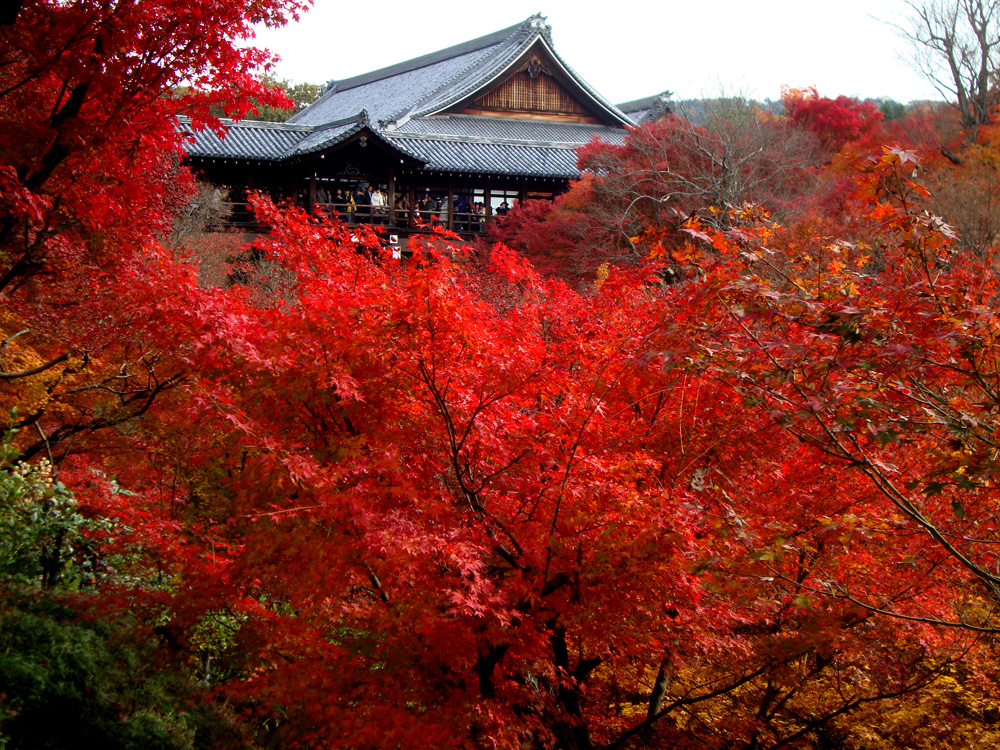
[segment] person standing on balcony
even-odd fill
[[[385,224],[385,217],[386,197],[384,193],[380,188],[376,187],[370,194],[371,198],[373,219],[373,223],[381,224]]]
[[[357,186],[353,195],[353,201],[355,205],[355,215],[357,223],[367,223],[370,216],[371,198],[366,185],[365,187],[360,182]]]
[[[464,231],[468,224],[469,220],[469,204],[465,197],[461,195],[454,196],[453,203],[455,215],[454,218],[454,226],[457,231]]]
[[[426,216],[426,221],[429,223],[438,218],[437,214],[439,207],[437,199],[433,196],[427,195],[425,198],[424,205]]]

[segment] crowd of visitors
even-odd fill
[[[447,196],[425,191],[411,203],[407,193],[397,194],[394,205],[390,207],[387,191],[381,187],[364,183],[358,183],[351,186],[334,188],[328,185],[317,185],[312,208],[339,216],[341,220],[351,223],[379,225],[394,229],[425,227],[435,224],[449,225],[449,201]],[[450,225],[457,231],[476,233],[483,231],[490,217],[505,217],[513,207],[504,199],[497,205],[498,196],[494,196],[492,212],[483,201],[469,201],[472,196],[455,193],[452,199],[453,220]],[[249,202],[243,193],[240,200],[227,203],[233,209],[228,223],[248,227],[255,223]],[[300,189],[277,195],[278,200],[293,201],[305,210],[310,206],[308,190]]]
[[[320,186],[316,192],[316,203],[330,210],[335,211],[351,222],[364,223],[385,224],[389,221],[388,198],[385,191],[378,187],[359,183],[354,189],[345,189],[339,188],[329,191]]]
[[[358,182],[354,187],[338,188],[317,187],[315,205],[325,210],[336,213],[350,223],[362,223],[391,226],[400,228],[448,222],[449,204],[447,196],[436,195],[428,191],[414,200],[412,205],[407,194],[398,195],[390,212],[388,192],[378,186]],[[491,214],[482,201],[470,201],[469,196],[456,193],[453,197],[454,227],[457,231],[480,232]],[[505,199],[491,213],[496,216],[505,216],[512,208]],[[306,191],[300,191],[297,197],[299,205],[306,206],[308,200]]]
[[[449,208],[447,197],[426,192],[415,200],[412,206],[407,194],[397,196],[391,214],[389,210],[389,197],[381,187],[359,184],[353,188],[346,189],[340,188],[328,190],[324,187],[318,187],[316,193],[316,203],[330,211],[334,211],[351,223],[364,223],[402,227],[412,227],[420,224],[447,223]],[[484,225],[488,214],[485,202],[470,202],[465,195],[457,194],[453,196],[454,216],[454,228],[458,231],[480,232]],[[505,200],[496,211],[496,215],[505,215],[510,208]],[[299,200],[304,204],[304,195]]]

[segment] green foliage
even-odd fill
[[[180,671],[162,666],[152,639],[136,638],[133,630],[121,622],[80,617],[79,612],[43,594],[8,589],[0,597],[0,746],[7,750],[92,747],[110,750],[189,750],[218,746],[223,736],[233,734],[213,705],[196,697],[197,689]]]
[[[882,114],[885,122],[889,122],[902,119],[907,114],[907,109],[906,105],[892,99],[887,99],[881,103],[879,110]]]
[[[105,520],[89,518],[82,514],[72,493],[55,478],[47,459],[33,465],[17,461],[9,433],[0,445],[0,749],[96,747],[123,750],[188,750],[218,746],[221,737],[235,734],[220,719],[213,707],[202,700],[184,669],[164,663],[152,637],[135,638],[135,626],[104,614],[80,614],[93,600],[89,597],[63,603],[54,592],[81,591],[98,582],[101,565],[98,547],[108,536],[113,524]]]
[[[244,655],[239,653],[237,637],[247,618],[227,610],[218,610],[205,613],[190,629],[188,635],[189,648],[196,654],[199,662],[199,679],[206,685],[219,685],[231,680],[245,678]]]
[[[45,458],[33,465],[15,460],[16,453],[11,444],[12,435],[8,434],[0,446],[0,573],[5,579],[40,584],[45,587],[77,588],[94,581],[97,574],[98,560],[95,547],[111,528],[110,523],[99,519],[90,519],[81,514],[73,496],[62,483],[54,478],[50,463]]]
[[[293,83],[287,80],[278,81],[266,75],[261,81],[266,87],[280,89],[292,102],[292,107],[285,109],[259,102],[255,103],[257,114],[251,114],[251,119],[273,122],[284,122],[294,115],[319,98],[323,90],[323,85],[308,83]]]

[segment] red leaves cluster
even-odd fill
[[[147,574],[167,571],[173,591],[148,597],[155,613],[169,600],[171,637],[185,644],[223,611],[234,633],[223,657],[231,667],[224,694],[281,721],[272,740],[285,745],[383,747],[416,735],[442,747],[467,743],[621,747],[632,740],[713,743],[717,730],[746,742],[783,743],[867,702],[916,690],[946,667],[963,637],[945,638],[934,620],[992,628],[981,585],[965,586],[969,575],[990,575],[979,541],[992,535],[990,433],[983,424],[992,286],[969,284],[969,268],[946,266],[949,237],[912,203],[911,156],[892,150],[864,166],[858,198],[880,229],[880,272],[865,248],[832,242],[822,248],[774,250],[789,238],[750,210],[731,231],[690,223],[692,273],[686,282],[663,287],[655,265],[610,272],[583,293],[541,276],[518,255],[500,246],[485,273],[446,235],[427,243],[406,263],[393,259],[378,237],[260,203],[255,208],[274,231],[258,240],[250,288],[201,289],[190,270],[157,249],[107,283],[129,317],[116,329],[188,376],[140,424],[64,463],[81,488],[101,463],[134,495],[84,493],[92,508],[121,519],[141,535]]]
[[[949,238],[933,220],[908,207],[910,156],[892,150],[866,166],[859,195],[882,228],[884,271],[873,271],[865,250],[831,242],[820,255],[773,251],[777,228],[751,220],[728,232],[696,227],[712,246],[697,255],[700,274],[666,289],[658,285],[658,269],[611,270],[598,287],[582,293],[540,275],[509,249],[496,248],[485,276],[447,236],[424,245],[409,264],[392,259],[375,237],[258,204],[274,232],[257,243],[269,274],[284,281],[285,299],[203,290],[175,278],[170,298],[138,308],[182,344],[173,349],[196,379],[176,416],[163,417],[183,472],[208,472],[222,506],[197,511],[215,524],[213,586],[200,560],[177,561],[176,611],[208,612],[227,602],[242,614],[238,645],[246,676],[227,685],[228,694],[283,715],[276,742],[381,747],[417,735],[443,747],[479,743],[619,747],[641,736],[711,744],[722,705],[727,737],[779,744],[871,701],[917,690],[945,668],[964,637],[932,627],[937,620],[992,628],[981,586],[993,585],[980,541],[993,535],[988,432],[967,421],[981,419],[983,354],[958,365],[965,338],[987,341],[989,285],[969,286],[966,269],[945,270]],[[188,504],[203,503],[192,481]]]
[[[725,147],[775,141],[787,133],[769,121],[745,132],[691,128],[674,119],[633,135],[622,150],[593,146],[582,157],[596,172],[545,218],[602,196],[604,217],[632,251],[629,265],[609,264],[581,289],[541,275],[520,254],[498,245],[485,268],[444,233],[415,247],[412,261],[395,260],[377,235],[260,202],[254,208],[271,230],[247,254],[245,287],[201,288],[194,269],[161,247],[153,230],[166,228],[175,185],[168,169],[177,137],[168,116],[228,96],[226,87],[180,101],[159,96],[183,74],[199,85],[241,80],[259,55],[232,45],[251,21],[297,8],[297,3],[28,3],[25,25],[4,32],[18,59],[2,70],[4,313],[32,330],[39,354],[73,353],[17,400],[24,458],[50,453],[87,510],[119,521],[112,546],[132,587],[116,600],[156,625],[174,647],[225,668],[215,685],[256,724],[260,740],[287,747],[789,747],[841,722],[850,712],[921,689],[972,648],[976,631],[994,632],[996,510],[997,292],[990,258],[955,258],[950,230],[923,210],[910,152],[892,148],[861,164],[853,204],[866,240],[788,232],[708,178]],[[869,127],[865,108],[799,101],[801,117],[841,139]],[[770,150],[728,174],[764,196],[795,182]],[[625,183],[597,167],[623,161],[637,167]],[[544,233],[516,232],[537,256]]]
[[[140,3],[52,2],[45,0],[25,0],[16,24],[0,28],[4,59],[0,75],[0,166],[11,183],[4,192],[5,221],[0,230],[4,260],[0,272],[0,290],[34,276],[44,264],[51,273],[85,264],[106,265],[122,252],[136,252],[151,232],[168,233],[172,215],[191,191],[176,174],[182,136],[176,126],[177,115],[189,115],[198,128],[218,122],[208,114],[211,105],[220,105],[237,115],[246,113],[255,99],[271,103],[284,98],[278,93],[265,90],[253,74],[270,60],[266,52],[241,44],[252,35],[252,23],[268,20],[276,23],[305,6],[297,0],[238,2],[152,0]]]
[[[493,238],[525,253],[542,273],[554,273],[570,280],[592,279],[604,263],[637,263],[652,253],[668,258],[671,251],[682,250],[687,238],[679,227],[692,215],[713,226],[727,226],[745,203],[767,211],[796,211],[815,181],[812,169],[818,163],[816,139],[787,119],[775,118],[740,100],[720,101],[705,123],[697,125],[680,116],[670,115],[629,131],[622,146],[596,141],[580,149],[578,164],[585,175],[545,211],[542,206],[524,206],[499,222]],[[666,273],[678,279],[685,273],[682,262],[667,265]],[[656,241],[652,243],[641,240],[649,227],[655,227]]]
[[[795,123],[817,134],[827,148],[835,152],[848,142],[857,141],[873,134],[878,130],[884,116],[874,102],[862,101],[842,95],[834,99],[819,96],[814,86],[805,89],[783,88],[782,97],[787,116]]]

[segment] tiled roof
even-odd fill
[[[594,104],[605,120],[619,124],[630,124],[629,120],[584,81],[556,53],[552,44],[551,29],[538,14],[519,24],[472,41],[354,78],[333,82],[320,99],[291,118],[290,122],[300,125],[316,125],[350,116],[365,107],[375,122],[389,123],[437,113],[470,96],[502,75],[534,45],[541,45],[562,69],[567,78],[575,83]]]
[[[449,115],[413,119],[398,128],[384,132],[386,139],[426,162],[425,168],[434,171],[454,171],[490,174],[574,177],[578,175],[576,149],[597,137],[612,143],[623,143],[625,130],[601,125],[507,118]]]
[[[193,137],[186,147],[187,154],[208,157],[265,160],[280,159],[288,149],[292,148],[311,132],[311,128],[298,127],[284,123],[274,123],[258,121],[240,121],[222,120],[224,131],[223,137],[209,129],[194,130],[189,121],[185,118],[179,122],[179,130]]]
[[[345,122],[336,123],[319,129],[313,130],[298,142],[286,150],[281,156],[286,157],[305,154],[332,146],[361,130],[363,126],[357,118],[352,118]]]
[[[422,68],[404,72],[391,77],[377,79],[369,83],[340,91],[336,89],[329,91],[313,104],[296,114],[290,122],[300,125],[317,125],[351,116],[366,107],[375,122],[393,119],[407,108],[447,83],[470,66],[489,54],[490,50],[478,50]]]
[[[227,127],[221,139],[214,131],[204,130],[195,133],[195,141],[188,146],[188,153],[195,157],[282,160],[328,148],[356,134],[367,127],[370,133],[403,153],[425,163],[425,169],[489,174],[573,177],[578,176],[576,148],[597,137],[610,142],[621,143],[625,131],[605,126],[511,119],[456,116],[425,118],[409,121],[405,127],[392,131],[373,130],[363,113],[346,121],[319,128],[280,127],[272,123],[226,122]],[[191,126],[182,124],[189,131]]]
[[[331,87],[339,91],[343,91],[411,71],[432,66],[442,62],[501,44],[523,27],[526,23],[522,22],[496,32],[406,61],[350,78],[331,82]]]
[[[391,142],[385,137],[377,126],[372,126],[366,109],[345,121],[331,123],[313,128],[307,136],[284,153],[285,158],[302,155],[330,148],[338,143],[347,139],[365,129],[374,137],[392,146]]]
[[[522,23],[480,38],[402,63],[348,79],[331,82],[328,90],[315,102],[290,119],[296,124],[316,125],[350,116],[366,107],[374,121],[388,121],[400,117],[417,104],[457,79],[463,78],[472,68],[495,55],[519,33]]]
[[[671,95],[669,91],[663,93],[635,100],[617,105],[618,109],[624,113],[633,121],[638,124],[657,119],[672,112]]]
[[[330,149],[358,134],[363,129],[410,161],[423,162],[428,170],[528,176],[574,177],[578,174],[576,148],[596,138],[613,143],[622,143],[626,132],[621,126],[634,122],[589,87],[553,50],[550,28],[539,14],[521,23],[465,43],[360,76],[331,83],[324,96],[285,123],[223,121],[223,135],[207,130],[196,132],[186,150],[192,156],[283,161]],[[439,114],[471,97],[503,77],[530,49],[538,52],[576,92],[608,125],[539,119]],[[189,122],[181,122],[181,128],[192,133]]]
[[[399,146],[426,162],[425,169],[432,171],[464,172],[486,174],[523,175],[569,178],[578,176],[576,149],[571,146],[558,147],[523,143],[494,143],[483,141],[443,140],[437,139],[397,137],[393,136],[391,140]]]
[[[617,106],[623,113],[630,114],[636,112],[649,110],[652,106],[654,102],[660,95],[653,95],[623,103],[618,104]]]
[[[584,97],[592,100],[604,120],[619,124],[631,124],[629,120],[592,88],[569,66],[556,53],[552,44],[550,27],[545,24],[542,16],[533,16],[518,27],[516,32],[477,65],[449,84],[437,90],[430,96],[415,105],[406,115],[413,118],[438,113],[468,98],[481,89],[496,81],[532,48],[538,46],[544,49],[562,70],[563,74],[584,92]]]
[[[279,161],[327,149],[367,128],[371,135],[392,147],[397,147],[376,128],[370,124],[366,111],[362,111],[351,118],[319,127],[290,126],[279,123],[222,120],[223,128],[221,135],[210,129],[194,131],[187,119],[180,123],[181,131],[194,136],[185,149],[189,155],[210,158],[233,158],[268,161]]]
[[[386,136],[392,139],[409,136],[434,136],[501,141],[522,141],[567,144],[584,144],[596,137],[615,143],[623,142],[625,134],[624,129],[592,124],[574,123],[556,121],[462,115],[443,115],[409,120],[402,126],[386,131]]]

